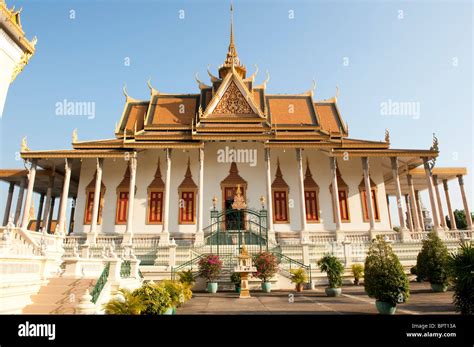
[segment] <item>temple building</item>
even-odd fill
[[[209,80],[207,84],[198,79],[196,89],[187,94],[172,94],[156,90],[148,80],[149,100],[136,100],[124,88],[125,102],[122,115],[118,115],[113,138],[79,142],[77,132],[73,132],[72,149],[56,150],[29,149],[25,138],[21,147],[21,156],[27,164],[27,169],[0,170],[0,180],[10,183],[3,223],[11,222],[21,228],[69,236],[67,243],[94,245],[111,238],[116,245],[167,245],[171,243],[193,246],[206,245],[216,226],[223,230],[251,230],[250,211],[265,211],[264,239],[273,245],[313,243],[361,239],[369,240],[380,233],[402,242],[420,239],[427,228],[431,228],[444,238],[457,239],[460,232],[446,228],[445,215],[454,220],[447,182],[458,180],[466,214],[470,216],[463,180],[466,168],[445,168],[434,166],[440,150],[435,136],[432,145],[422,149],[391,148],[389,131],[381,135],[382,141],[372,141],[350,137],[348,126],[338,105],[338,91],[332,99],[316,100],[312,89],[300,94],[272,94],[267,92],[268,76],[263,83],[256,83],[257,69],[251,76],[237,54],[232,19],[228,49],[224,61],[215,75],[208,68]],[[420,197],[420,191],[428,190],[432,225],[426,225]],[[232,206],[238,191],[245,200],[246,208],[238,213]],[[35,193],[40,195],[36,219],[31,219],[29,213]],[[396,196],[398,215],[390,215],[389,196]],[[223,221],[213,222],[212,210],[224,213]],[[14,189],[19,189],[18,201],[13,201]],[[445,196],[447,207],[441,203],[441,190]],[[55,204],[60,204],[57,216],[53,214]],[[468,218],[468,229],[472,231],[472,219]],[[399,232],[393,231],[393,226],[399,226]]]
[[[28,63],[30,59],[35,53],[35,47],[37,40],[35,36],[31,41],[27,39],[22,27],[20,16],[21,10],[15,10],[14,6],[9,9],[4,0],[0,0],[0,65],[1,69],[0,82],[0,119],[2,115],[9,87]]]

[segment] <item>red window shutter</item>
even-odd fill
[[[305,191],[305,197],[306,217],[307,221],[318,221],[319,219],[317,201],[317,196],[316,191]]]
[[[376,193],[375,189],[372,189],[371,193],[372,197],[372,203],[374,211],[374,217],[377,221],[379,218],[379,213],[377,204]]]
[[[346,191],[344,190],[340,190],[339,193],[339,200],[340,210],[341,220],[345,220],[345,221],[349,220],[348,213],[348,209]]]
[[[119,195],[118,203],[117,222],[121,223],[125,223],[127,220],[127,215],[128,201],[129,193],[127,192],[120,192]]]
[[[162,222],[162,211],[163,193],[161,192],[152,192],[150,193],[149,206],[149,222]]]
[[[89,190],[87,198],[87,203],[86,214],[85,223],[90,224],[92,220],[92,212],[93,208],[94,192]]]

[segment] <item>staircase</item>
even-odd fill
[[[38,294],[31,296],[32,303],[23,308],[22,314],[76,314],[76,307],[87,289],[92,290],[96,280],[94,279],[72,279],[59,277],[57,278],[51,278],[48,283],[39,290]]]

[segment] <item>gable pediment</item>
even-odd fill
[[[210,119],[221,118],[231,119],[236,118],[251,118],[265,120],[265,117],[253,99],[253,96],[246,87],[239,75],[233,72],[227,75],[212,98],[203,114],[200,118],[206,118]]]
[[[234,81],[231,81],[229,85],[215,107],[211,114],[224,115],[228,116],[231,115],[250,115],[255,114],[245,97],[236,85]]]

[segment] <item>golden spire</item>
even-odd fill
[[[245,78],[246,72],[246,68],[242,65],[240,63],[235,45],[234,38],[233,19],[233,6],[231,3],[230,10],[231,14],[230,33],[230,40],[227,54],[226,59],[223,65],[219,69],[219,77],[222,78],[229,72],[234,68],[241,78]]]

